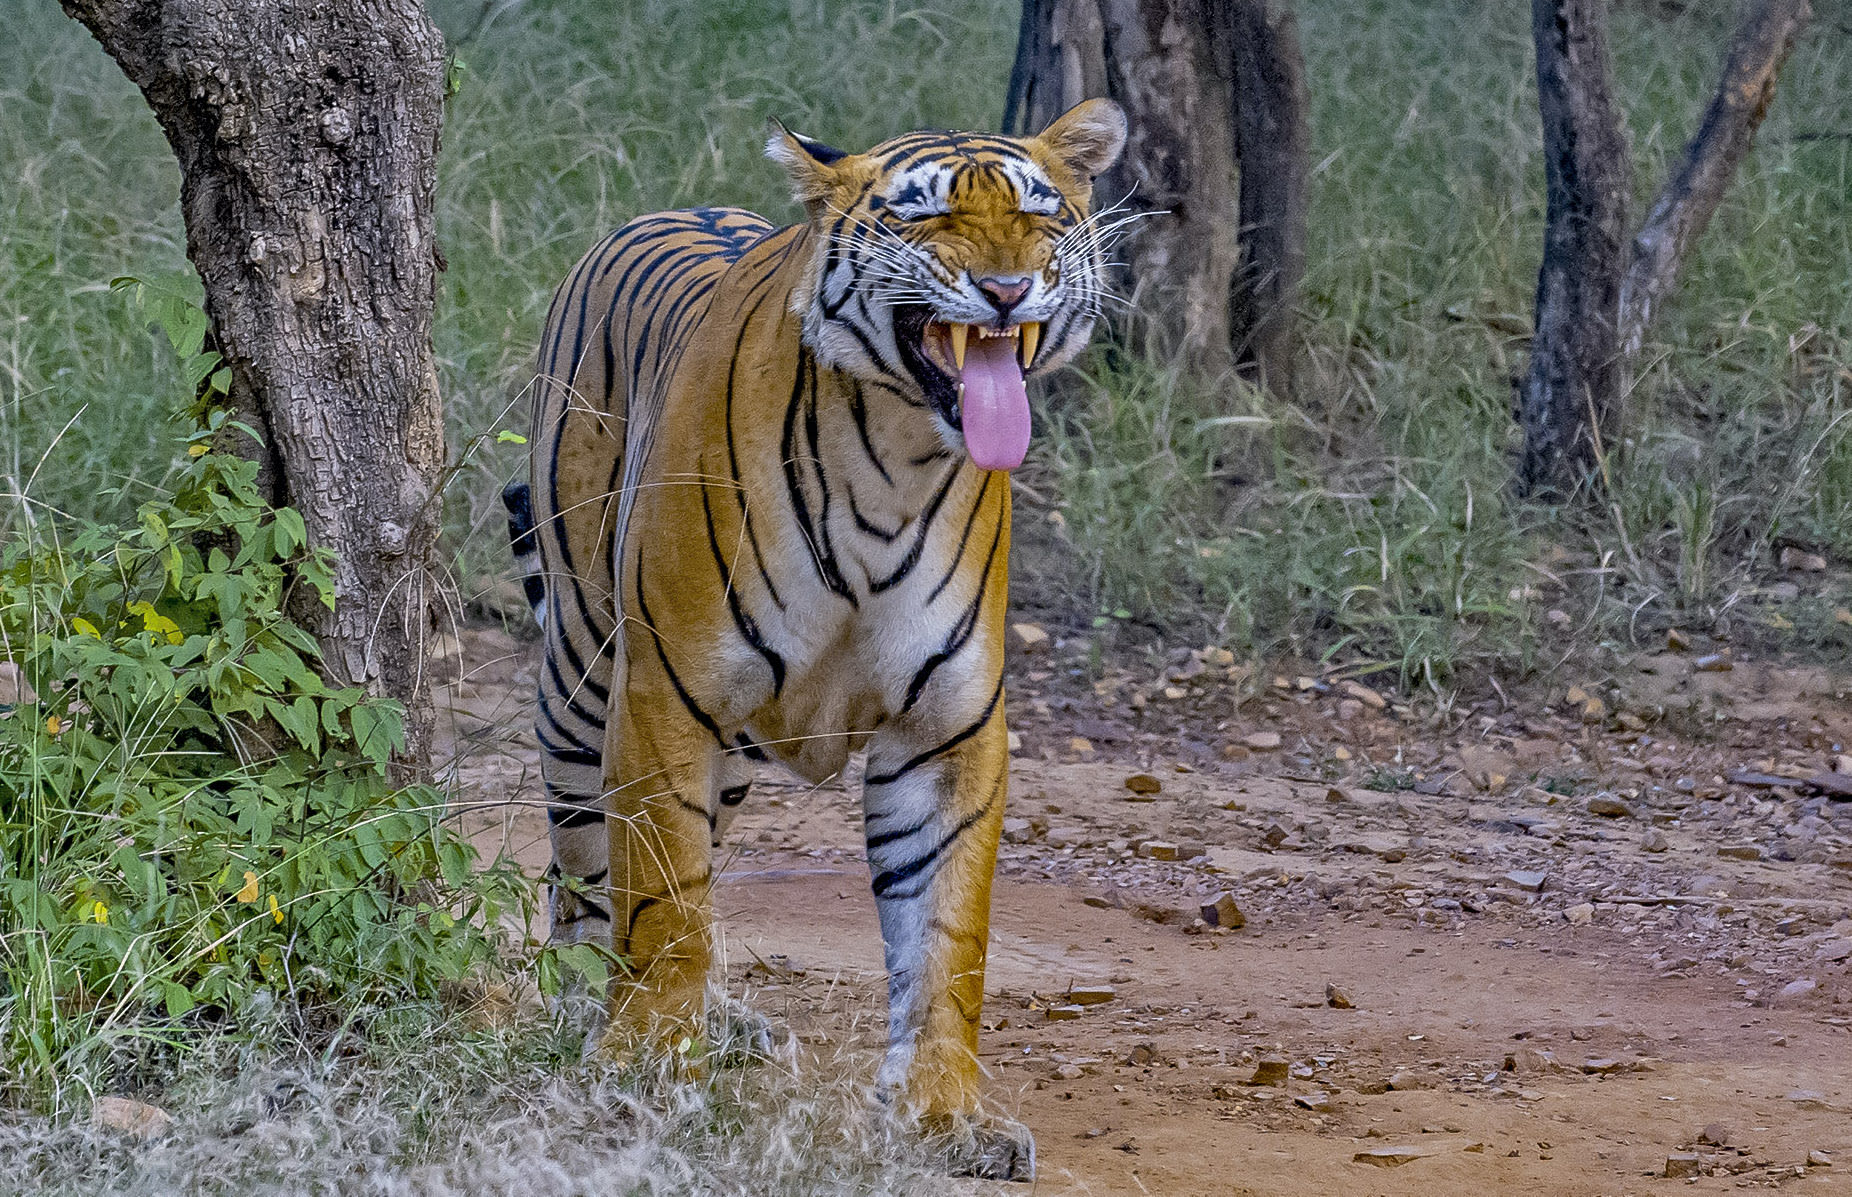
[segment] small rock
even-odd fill
[[[1612,1058],[1591,1058],[1585,1060],[1581,1066],[1581,1072],[1587,1075],[1609,1075],[1625,1071],[1628,1067],[1622,1061]]]
[[[1819,958],[1829,963],[1835,963],[1852,958],[1852,939],[1834,939],[1823,942],[1819,949]]]
[[[1331,1112],[1334,1108],[1331,1095],[1327,1092],[1321,1091],[1313,1091],[1293,1097],[1294,1104],[1302,1108],[1316,1112],[1325,1113]]]
[[[1354,1009],[1354,1003],[1346,991],[1342,988],[1333,983],[1327,983],[1325,994],[1326,1006],[1336,1009]]]
[[[92,1113],[92,1122],[95,1126],[128,1134],[140,1139],[151,1139],[164,1134],[172,1127],[173,1119],[165,1110],[150,1104],[123,1097],[105,1096],[97,1100]]]
[[[1558,1065],[1552,1052],[1525,1045],[1506,1055],[1503,1070],[1517,1073],[1521,1075],[1533,1075],[1557,1071]]]
[[[1421,1089],[1426,1087],[1426,1082],[1419,1074],[1407,1069],[1401,1069],[1393,1073],[1388,1079],[1387,1084],[1389,1089],[1395,1091],[1407,1091]]]
[[[1690,637],[1683,631],[1677,628],[1668,628],[1666,636],[1666,646],[1669,651],[1680,652],[1688,651],[1691,645]]]
[[[1692,664],[1692,668],[1698,672],[1728,672],[1733,670],[1733,662],[1727,654],[1708,654],[1695,659]]]
[[[1251,754],[1250,750],[1245,746],[1231,741],[1223,745],[1220,750],[1220,755],[1224,761],[1238,761],[1247,759]]]
[[[1116,990],[1107,984],[1091,986],[1071,987],[1065,995],[1067,1004],[1082,1006],[1091,1006],[1113,1002],[1116,997]]]
[[[1150,859],[1164,861],[1174,861],[1178,859],[1178,846],[1175,842],[1160,840],[1149,840],[1138,846],[1137,855]]]
[[[1034,838],[1034,828],[1029,819],[1009,817],[1003,820],[1002,837],[1005,842],[1015,844],[1031,842]]]
[[[1131,1048],[1125,1061],[1127,1065],[1137,1067],[1147,1066],[1161,1061],[1154,1044],[1147,1042],[1140,1042]]]
[[[1694,1178],[1700,1176],[1700,1159],[1696,1153],[1677,1153],[1668,1156],[1665,1161],[1664,1172],[1665,1177],[1683,1179]]]
[[[1202,921],[1211,926],[1229,929],[1237,929],[1245,926],[1247,920],[1231,893],[1224,892],[1208,902],[1202,904],[1200,911]]]
[[[1243,744],[1249,749],[1255,751],[1271,751],[1279,749],[1283,742],[1280,734],[1276,732],[1264,731],[1249,734],[1243,738]]]
[[[1748,861],[1757,861],[1761,859],[1763,854],[1759,846],[1752,844],[1728,844],[1717,847],[1717,856]]]
[[[1733,1139],[1733,1129],[1726,1124],[1718,1122],[1706,1125],[1702,1130],[1698,1140],[1700,1144],[1716,1146],[1728,1146]]]
[[[1633,817],[1635,812],[1629,804],[1609,794],[1603,793],[1591,797],[1585,806],[1589,814],[1604,817]]]
[[[1050,1007],[1045,1012],[1047,1021],[1066,1021],[1079,1019],[1084,1012],[1084,1008],[1076,1004],[1064,1004]]]
[[[1072,1063],[1063,1063],[1054,1069],[1053,1076],[1060,1080],[1073,1080],[1080,1079],[1084,1074],[1083,1068]]]
[[[1068,742],[1069,751],[1076,754],[1087,754],[1094,751],[1094,746],[1086,737],[1074,736]]]
[[[1547,882],[1547,874],[1542,871],[1515,870],[1505,874],[1505,880],[1518,889],[1534,893],[1542,892]]]
[[[1395,1167],[1403,1165],[1428,1155],[1430,1151],[1414,1146],[1388,1146],[1357,1152],[1353,1156],[1353,1162],[1364,1163],[1379,1167]]]
[[[1809,1151],[1806,1162],[1808,1167],[1832,1167],[1832,1159],[1829,1153],[1818,1149]]]
[[[1784,1095],[1784,1100],[1804,1109],[1826,1109],[1825,1095],[1817,1091],[1802,1089],[1795,1089]]]
[[[1666,836],[1656,828],[1649,828],[1641,837],[1640,847],[1643,852],[1658,854],[1668,851],[1670,846]]]
[[[1784,999],[1790,999],[1802,997],[1813,992],[1818,986],[1817,981],[1811,978],[1803,978],[1789,982],[1779,992],[1779,996]]]
[[[1354,680],[1348,679],[1340,684],[1340,691],[1351,699],[1358,701],[1373,710],[1381,711],[1387,708],[1388,700],[1375,690]]]
[[[1797,572],[1824,572],[1827,568],[1827,562],[1824,556],[1790,547],[1781,550],[1779,561],[1781,568]]]
[[[1015,646],[1025,654],[1046,651],[1050,645],[1050,637],[1047,631],[1035,624],[1026,622],[1019,622],[1011,625],[1011,637]]]
[[[1290,1070],[1290,1062],[1283,1056],[1265,1056],[1258,1061],[1254,1072],[1248,1083],[1255,1086],[1284,1086],[1287,1082]]]
[[[1585,902],[1575,904],[1565,909],[1564,916],[1569,923],[1576,926],[1585,925],[1591,922],[1595,912],[1595,908],[1593,904]]]
[[[1161,792],[1162,786],[1158,778],[1146,773],[1138,773],[1127,776],[1124,780],[1124,787],[1136,795],[1155,795]]]

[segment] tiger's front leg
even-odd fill
[[[889,977],[889,1046],[878,1078],[884,1097],[920,1116],[927,1126],[965,1141],[961,1170],[999,1179],[1027,1179],[1033,1176],[1033,1141],[1022,1126],[978,1117],[979,1067],[977,1052],[988,935],[991,887],[1008,781],[1008,748],[1001,681],[963,725],[937,719],[904,719],[885,728],[871,740],[864,793],[866,840]]]

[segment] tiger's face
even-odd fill
[[[928,406],[947,445],[987,469],[1012,469],[1023,461],[1031,430],[1025,378],[1064,364],[1084,347],[1099,312],[1104,283],[1101,229],[1089,206],[1093,179],[1117,159],[1125,139],[1125,118],[1111,101],[1091,99],[1070,110],[1033,138],[930,132],[903,135],[862,154],[847,154],[779,128],[766,151],[789,172],[810,215],[812,256],[791,304],[819,361]]]

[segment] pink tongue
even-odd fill
[[[962,428],[969,456],[982,469],[1009,470],[1022,464],[1030,439],[1031,421],[1023,374],[1016,357],[1017,340],[1003,337],[983,338],[971,338],[963,371]]]

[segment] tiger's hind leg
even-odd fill
[[[705,993],[711,965],[712,838],[717,821],[723,754],[713,735],[687,712],[673,687],[633,676],[617,697],[606,740],[612,948],[625,970],[612,981],[604,1050],[621,1059],[640,1049],[680,1050],[684,1044],[704,1043]]]
[[[587,943],[608,947],[611,941],[611,914],[605,890],[609,879],[609,837],[604,789],[603,746],[613,668],[609,640],[573,645],[556,608],[544,622],[545,650],[541,666],[536,731],[542,751],[541,770],[546,793],[551,860],[548,870],[548,942],[558,944]]]

